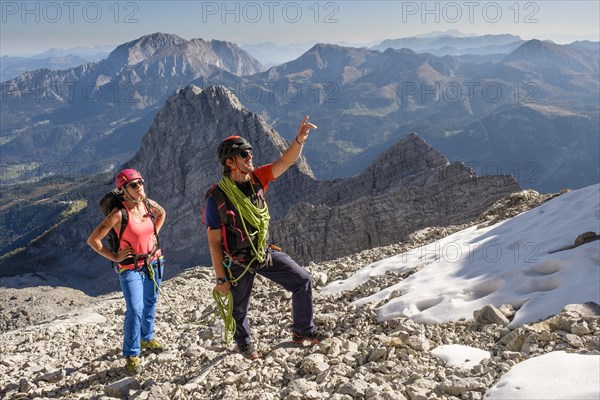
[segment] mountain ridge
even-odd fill
[[[574,47],[557,45],[551,42],[543,41],[537,39],[533,39],[524,43],[512,52],[504,57],[502,61],[510,65],[516,65],[521,66],[523,63],[540,65],[546,68],[551,67],[558,68],[562,70],[583,73],[597,72],[599,68],[595,68],[586,61],[584,56]],[[550,62],[552,65],[545,65]]]
[[[108,76],[98,64],[87,64],[62,74],[45,71],[25,74],[18,84],[13,81],[3,84],[3,115],[7,116],[1,130],[4,160],[16,169],[28,163],[74,162],[80,164],[91,161],[98,170],[113,169],[133,154],[159,107],[173,89],[193,83],[200,87],[221,84],[233,90],[245,106],[260,115],[291,141],[297,120],[308,114],[319,121],[327,146],[314,146],[310,141],[304,149],[307,160],[316,172],[333,163],[344,165],[353,160],[363,160],[362,153],[373,152],[390,138],[398,136],[396,131],[413,123],[434,119],[447,112],[447,131],[462,132],[469,124],[509,104],[521,104],[533,101],[547,107],[557,107],[576,114],[594,115],[600,83],[596,71],[580,73],[560,65],[587,65],[599,70],[600,57],[597,52],[548,43],[543,45],[554,50],[549,52],[550,60],[539,66],[527,61],[504,61],[498,56],[438,56],[406,50],[387,50],[383,52],[318,43],[297,59],[262,72],[231,45],[221,46],[219,41],[194,40],[159,50],[147,59],[125,68],[118,78]],[[571,186],[566,174],[554,187],[533,187],[544,192]],[[44,98],[58,99],[52,105],[47,101],[35,102],[37,79]],[[445,153],[449,144],[440,141],[435,147]],[[68,86],[71,81],[79,82],[72,96]],[[352,171],[357,174],[369,165],[361,163]],[[220,56],[210,49],[210,42],[216,48],[224,48]],[[159,40],[180,40],[157,33]],[[521,164],[543,160],[520,159]],[[469,159],[475,159],[479,154],[475,148]],[[54,83],[64,90],[57,95]],[[544,141],[543,132],[537,131],[538,139]],[[554,158],[554,154],[545,154],[544,160]],[[126,48],[139,48],[131,42]],[[36,143],[45,143],[44,149]],[[100,101],[93,100],[101,94]]]
[[[26,73],[3,84],[2,110],[7,119],[1,130],[2,136],[12,138],[2,145],[3,162],[20,164],[30,162],[81,163],[86,162],[94,163],[99,170],[112,168],[134,153],[144,132],[148,129],[154,114],[172,90],[202,76],[208,76],[222,69],[230,70],[235,73],[252,73],[262,70],[262,65],[234,45],[229,46],[219,41],[208,42],[201,40],[187,41],[175,35],[155,34],[144,36],[117,47],[107,59],[62,71],[40,70]],[[45,137],[55,137],[49,146]],[[32,119],[40,124],[34,125],[30,123]]]
[[[134,65],[152,56],[155,52],[161,48],[174,46],[185,42],[185,39],[173,34],[153,33],[155,34],[145,35],[139,38],[120,45],[110,53],[106,60],[106,64],[110,65],[114,65],[118,68],[121,67]]]
[[[511,177],[476,177],[473,171],[460,164],[451,164],[416,135],[409,135],[377,160],[361,177],[326,182],[318,181],[303,157],[281,177],[271,184],[268,197],[273,239],[288,250],[300,263],[331,258],[350,248],[356,250],[396,242],[415,230],[434,224],[448,225],[477,217],[497,200],[520,189]],[[146,181],[147,193],[167,210],[168,219],[161,232],[163,237],[161,241],[169,260],[168,274],[173,274],[187,266],[210,262],[204,229],[201,225],[201,215],[204,196],[209,187],[220,179],[222,170],[215,156],[218,143],[225,137],[234,134],[242,135],[253,144],[255,165],[276,161],[289,144],[258,115],[245,108],[229,89],[218,85],[205,89],[189,86],[173,92],[155,117],[151,127],[143,138],[140,150],[123,166],[139,169]],[[49,275],[98,276],[103,260],[85,245],[86,238],[100,220],[96,205],[99,198],[114,185],[111,180],[104,184],[99,183],[90,191],[87,208],[59,227],[44,240],[34,243],[17,256],[3,260],[2,271],[42,271]],[[345,238],[331,233],[348,231],[347,215],[369,222],[347,233]],[[303,212],[306,206],[332,210],[324,220],[321,212]],[[410,217],[411,223],[403,223],[400,229],[388,229],[397,224],[383,224],[383,221],[400,221]],[[65,256],[56,247],[56,243],[70,243],[71,253]],[[107,290],[100,282],[98,287],[87,287],[86,291]],[[97,266],[81,271],[81,264]],[[387,212],[386,204],[398,204]],[[317,130],[311,140],[320,140]],[[101,271],[101,275],[110,274],[109,268]],[[365,235],[371,236],[371,240],[362,240]],[[375,196],[376,201],[368,200],[369,196]]]
[[[454,55],[475,54],[489,54],[495,51],[506,51],[511,49],[523,42],[520,36],[509,34],[491,34],[475,36],[456,36],[456,34],[450,32],[437,35],[430,37],[408,37],[396,39],[386,39],[377,45],[369,47],[370,49],[383,51],[388,48],[400,48],[407,47],[419,52],[428,52],[440,56],[452,54]]]

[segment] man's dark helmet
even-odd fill
[[[239,136],[231,136],[224,139],[220,144],[218,148],[218,156],[220,161],[224,166],[226,160],[233,157],[239,153],[244,150],[251,150],[252,147],[248,141],[243,138]]]

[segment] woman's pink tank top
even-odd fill
[[[144,218],[143,222],[137,222],[132,216],[129,209],[125,206],[128,214],[128,224],[124,231],[120,241],[120,249],[124,248],[128,246],[131,246],[134,252],[138,255],[147,254],[154,250],[154,247],[156,240],[154,236],[154,226],[150,217],[148,216]]]

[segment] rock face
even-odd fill
[[[213,87],[203,91],[193,85],[174,94],[155,118],[153,126],[145,137],[140,150],[128,164],[140,170],[149,184],[149,192],[167,211],[167,222],[162,233],[164,246],[171,260],[189,265],[208,263],[210,259],[207,246],[205,229],[201,224],[204,197],[211,184],[217,183],[222,175],[222,169],[216,155],[217,148],[222,139],[233,134],[238,134],[248,139],[253,146],[255,165],[275,161],[289,145],[257,115],[246,110],[228,90],[222,87]],[[284,207],[295,201],[298,194],[292,187],[307,187],[315,182],[308,166],[303,159],[287,171],[287,176],[275,185],[277,189],[269,191],[269,207],[273,218],[284,213]]]
[[[477,178],[471,170],[460,164],[450,164],[440,153],[432,149],[414,133],[399,141],[358,177],[322,182],[316,180],[303,159],[269,187],[268,201],[272,219],[271,239],[281,245],[301,262],[329,259],[356,251],[402,240],[405,235],[428,226],[452,225],[472,220],[497,200],[519,188],[512,178],[501,176]],[[155,118],[153,126],[144,139],[140,150],[128,164],[142,171],[149,184],[149,193],[169,211],[169,217],[162,234],[167,239],[163,241],[171,259],[179,263],[210,263],[209,255],[205,244],[204,229],[200,224],[204,194],[210,185],[220,180],[221,170],[215,156],[217,144],[227,135],[236,133],[245,137],[254,145],[255,165],[276,161],[288,144],[258,116],[246,110],[229,90],[219,87],[202,90],[191,86],[174,94]],[[319,140],[317,131],[311,140]]]
[[[272,224],[272,238],[283,245],[288,251],[302,261],[331,259],[365,249],[405,240],[408,234],[429,226],[444,226],[465,223],[476,218],[497,200],[519,189],[512,177],[506,176],[477,177],[473,171],[461,163],[450,164],[444,156],[430,147],[417,135],[413,133],[398,141],[394,146],[384,153],[368,168],[358,176],[331,182],[318,182],[315,190],[292,207],[283,219]]]
[[[430,226],[448,226],[472,221],[496,201],[519,189],[518,184],[509,176],[476,177],[474,172],[460,163],[449,164],[447,160],[414,133],[397,142],[359,176],[332,181],[317,181],[303,157],[281,177],[270,185],[267,198],[271,215],[271,238],[301,263],[330,259],[365,249],[401,241],[414,231]],[[201,223],[204,196],[209,187],[220,179],[222,170],[216,157],[217,146],[223,138],[232,134],[238,134],[248,139],[254,147],[255,165],[276,161],[289,144],[259,116],[247,110],[227,88],[217,86],[202,90],[192,85],[174,93],[157,115],[138,152],[126,166],[138,169],[146,179],[146,192],[167,210],[167,221],[161,233],[161,244],[165,250],[171,274],[176,268],[201,264],[210,265],[205,229]],[[94,278],[94,284],[101,288],[104,281],[98,282],[98,275],[107,276],[111,270],[100,266],[110,264],[87,248],[84,241],[101,219],[97,206],[98,199],[113,186],[111,178],[90,196],[87,209],[59,228],[44,241],[35,244],[23,256],[35,271],[43,271],[56,275]],[[310,140],[320,140],[316,130]]]

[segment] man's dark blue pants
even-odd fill
[[[312,285],[312,278],[310,274],[296,263],[290,256],[283,252],[277,251],[271,251],[272,265],[268,265],[258,269],[257,273],[280,285],[292,294],[292,301],[293,331],[302,334],[312,333],[315,329],[313,314]],[[234,338],[237,344],[247,344],[251,342],[250,329],[247,316],[250,298],[255,275],[249,270],[238,280],[236,285],[231,287],[233,299],[233,317],[236,323],[236,330]],[[242,274],[244,267],[238,265],[233,267],[231,271],[235,279]]]

